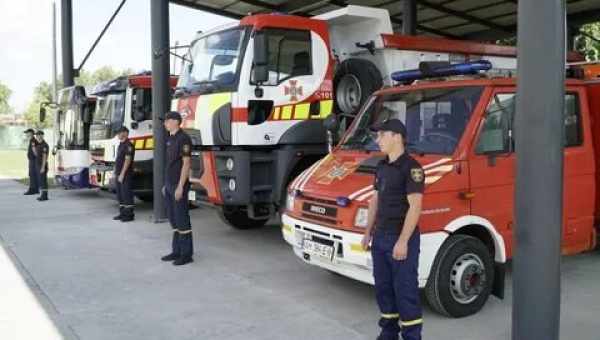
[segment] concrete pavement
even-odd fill
[[[125,224],[111,220],[117,209],[109,194],[90,191],[51,190],[49,202],[40,203],[30,196],[23,196],[24,187],[13,180],[0,180],[0,243],[12,261],[0,261],[0,266],[14,266],[46,315],[66,339],[284,339],[297,340],[318,339],[330,340],[375,339],[378,315],[372,287],[302,264],[282,240],[278,226],[272,225],[259,230],[239,231],[225,226],[210,208],[192,210],[192,218],[196,256],[192,265],[177,268],[158,259],[169,251],[171,233],[169,225],[150,223],[151,205],[138,203],[135,222]],[[563,339],[600,339],[600,254],[595,252],[564,259],[563,267],[563,298],[561,334]],[[503,302],[493,297],[479,314],[464,319],[448,319],[435,314],[425,307],[425,339],[502,340],[510,338],[511,296],[509,275],[507,297]],[[1,334],[9,321],[21,328],[22,320],[5,321],[15,307],[0,301],[0,339],[12,340],[8,334]],[[38,319],[26,319],[33,328]]]

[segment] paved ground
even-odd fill
[[[281,238],[279,228],[275,225],[252,231],[235,231],[223,225],[211,209],[195,209],[192,214],[197,255],[194,265],[178,268],[158,260],[168,249],[171,233],[167,224],[150,224],[151,205],[142,205],[138,210],[138,220],[129,224],[111,221],[115,211],[114,203],[107,194],[90,191],[51,190],[51,201],[42,203],[21,195],[25,188],[13,180],[0,180],[0,243],[12,261],[0,261],[0,266],[8,266],[12,262],[35,297],[42,313],[48,315],[65,339],[266,339],[325,339],[373,339],[377,331],[377,311],[371,287],[305,265],[295,258]],[[591,253],[565,259],[563,266],[563,300],[561,333],[563,339],[600,339],[600,253]],[[457,320],[443,318],[426,309],[425,339],[502,340],[510,338],[511,290],[505,302],[492,298],[479,315]],[[10,330],[29,324],[32,328],[40,324],[34,310],[28,314],[14,314],[15,309],[34,308],[36,304],[14,305],[15,298],[0,302],[0,339],[12,340]],[[20,280],[0,280],[0,290],[18,292]],[[46,339],[53,338],[50,330]]]

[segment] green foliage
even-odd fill
[[[11,95],[12,95],[12,91],[9,87],[4,84],[0,82],[0,115],[4,114],[8,114],[12,113],[12,109],[9,104],[9,100]]]
[[[577,51],[584,55],[587,61],[596,61],[600,60],[600,23],[593,23],[591,24],[583,25],[580,29],[580,34],[575,38],[575,42],[574,46]]]

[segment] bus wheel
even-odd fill
[[[247,209],[240,207],[234,207],[224,206],[220,211],[219,215],[222,220],[227,224],[231,226],[236,229],[240,229],[242,230],[259,228],[263,226],[267,223],[268,219],[259,219],[259,220],[248,218]]]
[[[431,307],[440,314],[456,318],[468,316],[478,312],[486,302],[491,292],[494,280],[494,271],[493,262],[490,252],[484,244],[477,238],[465,235],[455,235],[446,240],[440,249],[432,267],[425,291],[426,297]]]

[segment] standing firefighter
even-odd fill
[[[37,142],[34,136],[34,130],[30,128],[24,131],[28,142],[27,154],[28,164],[29,188],[23,195],[34,195],[39,193],[39,189],[38,176],[35,164],[36,156],[35,154]]]
[[[424,189],[424,172],[418,162],[405,152],[406,128],[400,120],[389,119],[371,128],[377,133],[377,142],[381,150],[387,157],[377,165],[374,187],[376,191],[369,205],[369,223],[362,242],[363,249],[367,249],[371,241],[376,297],[381,314],[379,324],[382,330],[377,340],[397,340],[401,331],[403,340],[414,340],[421,339],[422,323],[422,313],[418,285],[418,263],[420,247],[420,233],[417,225],[421,211],[422,196]]]
[[[166,208],[169,221],[173,229],[172,250],[170,254],[162,257],[162,261],[174,261],[173,265],[183,265],[192,262],[193,249],[193,245],[191,225],[189,213],[188,193],[190,188],[189,177],[191,158],[191,138],[180,129],[182,118],[178,112],[168,112],[165,116],[165,127],[169,133],[166,143],[166,171],[165,184],[163,191],[165,198]]]
[[[129,130],[123,126],[118,131],[118,136],[120,143],[118,147],[115,165],[115,174],[117,177],[116,186],[117,194],[117,198],[119,202],[119,214],[112,219],[116,220],[120,220],[124,222],[134,221],[134,198],[132,190],[132,173],[135,151],[134,146],[128,138]]]
[[[44,201],[48,200],[48,162],[49,148],[48,144],[44,140],[44,133],[42,130],[38,130],[35,134],[35,138],[37,142],[34,149],[35,159],[35,170],[38,177],[38,183],[40,187],[41,195],[36,199],[39,201]]]

